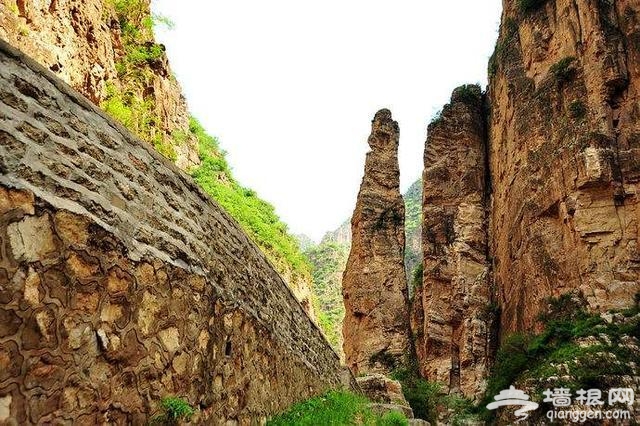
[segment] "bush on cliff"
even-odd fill
[[[580,298],[569,295],[548,300],[548,310],[539,318],[545,325],[543,332],[537,335],[514,334],[506,338],[498,351],[495,364],[489,377],[484,400],[478,405],[485,419],[489,419],[495,414],[484,409],[485,405],[493,400],[493,396],[512,385],[525,382],[534,388],[533,400],[538,400],[543,390],[549,387],[567,387],[574,390],[597,388],[602,389],[608,387],[607,382],[613,376],[622,376],[629,373],[629,365],[640,365],[640,357],[637,351],[624,342],[630,337],[640,339],[640,310],[638,306],[622,311],[609,313],[610,320],[605,321],[604,315],[586,313]]]

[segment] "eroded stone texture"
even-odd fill
[[[122,30],[111,2],[102,0],[58,0],[48,1],[0,0],[0,37],[38,61],[97,105],[107,98],[107,81],[119,88],[120,80],[115,66],[125,54],[121,37]],[[140,88],[139,98],[153,97],[156,115],[155,124],[161,132],[162,137],[169,141],[173,132],[187,130],[189,125],[189,112],[179,84],[173,77],[166,56],[162,55],[146,67],[151,83]],[[177,155],[176,164],[184,170],[199,163],[197,141],[190,139],[174,147]],[[149,6],[150,0],[144,0],[136,4],[142,13],[151,17]]]
[[[185,174],[103,114],[88,101],[31,60],[0,41],[0,301],[0,422],[15,424],[146,424],[163,396],[182,396],[198,409],[197,424],[255,424],[299,401],[351,381],[339,366],[339,359],[284,282],[232,219]],[[45,123],[58,122],[61,132],[53,132]],[[107,147],[97,133],[113,142]],[[81,127],[69,125],[69,120],[85,124]]]
[[[489,88],[490,120],[490,166],[493,191],[490,221],[490,244],[501,315],[501,332],[532,331],[540,327],[536,319],[544,307],[546,298],[575,290],[582,292],[592,310],[601,311],[629,306],[640,289],[640,255],[638,251],[638,193],[640,178],[640,6],[637,1],[618,0],[614,1],[558,0],[542,2],[541,7],[528,12],[520,12],[517,1],[506,1],[497,52],[491,67],[493,73]]]
[[[343,292],[345,307],[345,317],[343,325],[344,347],[346,363],[354,374],[373,372],[389,372],[407,354],[409,346],[408,301],[404,264],[404,204],[399,189],[399,170],[397,154],[399,139],[399,129],[389,110],[381,110],[376,114],[372,124],[372,132],[368,142],[371,149],[366,158],[365,171],[352,221],[352,242],[350,254],[343,277]]]
[[[421,373],[430,380],[445,384],[450,390],[471,397],[479,396],[484,391],[484,380],[488,365],[488,347],[491,323],[488,315],[490,302],[485,203],[486,199],[485,136],[483,97],[479,86],[463,86],[454,91],[450,104],[446,105],[440,117],[430,125],[424,154],[423,195],[423,282],[413,298],[412,323]]]

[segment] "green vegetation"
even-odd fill
[[[255,191],[241,186],[233,177],[229,166],[225,158],[225,153],[220,150],[216,139],[208,135],[198,121],[192,117],[190,121],[189,132],[198,142],[201,164],[190,173],[199,185],[221,205],[243,228],[264,252],[280,273],[291,267],[293,280],[301,277],[305,278],[310,275],[310,266],[306,258],[300,252],[297,241],[288,232],[288,228],[278,217],[273,206],[259,198]]]
[[[403,414],[396,412],[389,413],[381,417],[374,414],[367,405],[369,401],[365,397],[344,391],[331,391],[323,395],[292,406],[288,411],[277,416],[267,422],[268,426],[303,426],[332,425],[336,426],[357,424],[365,426],[404,426],[409,424]]]
[[[550,73],[553,75],[557,82],[561,83],[570,80],[573,75],[575,70],[571,65],[575,62],[576,58],[574,57],[565,57],[559,61],[555,64],[550,67]]]
[[[183,399],[175,397],[166,397],[161,402],[162,413],[154,417],[151,422],[152,424],[163,425],[177,425],[182,421],[188,422],[195,413],[195,411],[191,405]]]
[[[479,102],[482,95],[482,91],[478,85],[466,84],[468,85],[463,85],[455,89],[455,93],[458,99],[464,103],[473,105]]]
[[[525,14],[529,14],[534,12],[542,8],[549,0],[518,0],[518,5],[521,13]]]
[[[422,207],[422,180],[420,179],[413,183],[406,193],[403,196],[405,204],[405,237],[406,241],[405,254],[405,269],[408,275],[407,278],[410,284],[411,277],[416,268],[421,262],[422,255],[421,244],[422,244],[421,237]],[[408,291],[412,292],[412,286]]]
[[[154,73],[153,66],[165,56],[164,47],[154,42],[153,27],[160,23],[171,26],[169,19],[159,16],[152,16],[146,2],[142,0],[107,0],[115,11],[121,30],[121,37],[124,53],[116,62],[117,82],[107,82],[105,100],[100,105],[105,111],[142,139],[151,144],[162,154],[174,162],[177,157],[171,135],[167,135],[161,128],[161,119],[157,112],[155,95],[147,89],[153,86]]]
[[[442,385],[429,382],[420,376],[416,362],[411,362],[406,366],[395,370],[391,375],[394,380],[398,380],[401,384],[405,398],[413,410],[415,417],[429,421],[433,424],[437,424],[437,410],[442,397]]]
[[[574,389],[603,388],[607,385],[603,376],[627,375],[630,363],[640,363],[640,356],[635,352],[621,343],[623,336],[632,336],[640,339],[640,316],[638,307],[617,313],[627,320],[608,323],[602,319],[600,315],[587,313],[584,308],[584,303],[579,297],[564,295],[556,299],[550,299],[548,311],[539,318],[546,325],[544,331],[538,335],[515,334],[506,338],[496,356],[496,362],[489,378],[485,399],[479,406],[484,407],[496,394],[514,384],[528,379],[541,384],[544,388],[549,387],[547,379],[554,377],[553,386],[564,386]],[[579,344],[579,339],[590,339],[590,345]],[[483,416],[488,419],[493,415],[484,409]],[[540,395],[543,389],[536,389],[536,395]]]
[[[569,111],[572,117],[573,118],[577,120],[581,120],[585,118],[587,114],[587,108],[585,104],[581,101],[579,100],[574,100],[569,106]]]
[[[342,276],[349,253],[349,246],[333,242],[324,242],[319,245],[308,248],[305,252],[312,266],[313,292],[316,296],[315,305],[318,321],[328,340],[338,353],[342,353],[342,326],[344,315],[344,306],[342,294]]]
[[[159,70],[166,73],[164,47],[154,42],[154,28],[158,25],[172,26],[171,21],[164,17],[151,14],[147,0],[106,0],[115,13],[119,23],[124,54],[116,61],[117,80],[107,82],[105,100],[100,105],[105,111],[142,139],[154,146],[156,150],[172,161],[177,159],[176,147],[189,142],[197,142],[201,165],[191,172],[193,176],[203,189],[217,201],[245,230],[263,251],[281,274],[288,277],[292,283],[301,278],[308,281],[310,274],[310,267],[305,257],[301,254],[296,241],[288,234],[286,225],[277,216],[273,207],[259,198],[255,192],[238,184],[234,179],[224,153],[220,149],[216,139],[208,135],[198,121],[191,117],[188,129],[175,129],[169,134],[157,108],[156,95],[153,89]]]
[[[423,284],[423,264],[421,263],[413,270],[411,280],[411,286],[413,289],[421,287]]]
[[[453,413],[449,420],[451,424],[455,426],[465,424],[465,421],[477,418],[477,411],[470,400],[454,394],[448,395],[443,393],[443,386],[439,383],[430,382],[421,377],[417,361],[415,357],[408,357],[404,366],[393,371],[391,375],[393,379],[397,380],[402,384],[403,394],[413,410],[415,418],[427,420],[432,424],[438,424],[438,411],[449,410]]]
[[[514,42],[517,38],[519,29],[518,24],[513,18],[507,18],[503,25],[503,37],[497,41],[494,51],[489,60],[488,69],[489,77],[493,77],[498,71],[499,64],[509,57],[513,55],[513,50],[516,45]]]

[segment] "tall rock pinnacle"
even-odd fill
[[[454,91],[451,101],[444,109],[441,116],[430,125],[424,154],[423,195],[423,284],[416,288],[412,312],[412,327],[416,340],[416,350],[422,374],[430,380],[448,385],[449,389],[471,397],[480,395],[484,389],[484,378],[487,371],[491,323],[489,275],[485,204],[486,199],[485,130],[483,111],[483,96],[478,86],[462,86]]]
[[[352,245],[346,269],[343,276],[343,293],[346,311],[343,328],[345,357],[347,366],[356,374],[372,372],[388,372],[401,361],[409,346],[408,299],[404,259],[404,204],[399,188],[399,171],[398,158],[399,128],[389,110],[383,109],[376,114],[372,124],[372,133],[368,140],[371,151],[367,154],[364,175],[352,220]]]

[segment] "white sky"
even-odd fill
[[[331,0],[315,1],[293,0],[153,0],[154,11],[170,18],[176,25],[171,31],[159,30],[157,36],[166,45],[172,67],[184,90],[191,111],[211,134],[218,137],[238,182],[256,190],[261,197],[275,205],[277,212],[294,233],[304,233],[317,240],[327,231],[334,229],[352,214],[362,176],[371,120],[378,109],[388,107],[400,126],[400,159],[403,191],[421,175],[426,128],[431,117],[447,102],[453,89],[463,83],[486,83],[487,62],[495,44],[502,0],[395,0]]]

